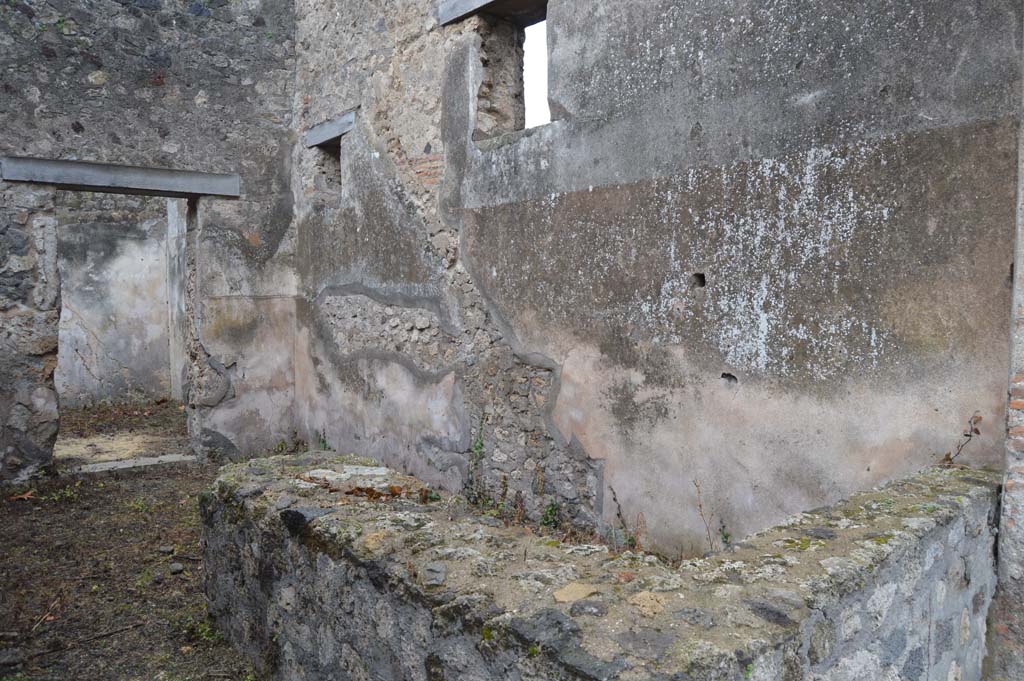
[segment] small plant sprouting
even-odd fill
[[[976,411],[969,419],[960,439],[958,440],[955,452],[947,452],[941,461],[939,465],[948,466],[954,464],[955,460],[961,455],[966,447],[972,440],[976,436],[982,434],[979,427],[983,419],[980,412]]]
[[[469,466],[469,489],[467,495],[469,502],[475,505],[481,505],[486,497],[484,491],[481,470],[485,452],[484,435],[485,415],[481,413],[478,433],[470,449]]]
[[[753,678],[752,677],[754,669],[754,665],[752,663],[747,665],[744,674],[744,678],[747,679]]]
[[[127,505],[129,509],[137,513],[148,515],[152,515],[155,510],[152,504],[140,497],[129,502]]]
[[[293,431],[289,440],[282,440],[277,444],[273,450],[275,454],[302,453],[310,451],[309,443],[303,439],[299,437],[298,433]],[[326,437],[322,436],[322,441],[326,443]]]
[[[528,650],[528,656],[531,658],[535,658],[539,656],[540,652],[540,648],[536,645],[531,645]]]
[[[545,527],[555,531],[560,525],[561,507],[556,501],[552,501],[546,506],[541,519],[540,524]]]
[[[204,621],[192,622],[188,632],[193,640],[210,644],[219,644],[222,640],[222,636],[215,626],[208,620],[202,620]]]
[[[485,516],[497,519],[501,519],[505,518],[507,509],[502,505],[494,506],[490,505],[494,502],[491,502],[491,504],[487,504],[488,508],[484,512]]]
[[[322,431],[317,431],[316,434],[318,446],[320,450],[325,451],[331,452],[335,451],[328,442],[325,429]]]
[[[479,465],[483,458],[485,448],[484,441],[484,427],[485,419],[483,415],[481,415],[479,428],[477,436],[473,443],[471,448],[472,458],[472,463]]]
[[[693,483],[696,490],[697,498],[697,509],[706,531],[706,535],[709,551],[713,552],[717,550],[717,546],[711,528],[714,517],[714,513],[705,513],[702,496],[702,489],[699,480],[694,479]]]
[[[728,531],[726,526],[724,520],[720,520],[719,527],[719,536],[722,546],[725,547],[729,546],[731,544],[732,536]]]
[[[82,484],[80,480],[61,488],[50,494],[41,498],[45,501],[58,502],[74,502],[78,500],[79,490]]]
[[[218,643],[221,639],[220,632],[208,622],[202,622],[197,626],[196,631],[198,638],[203,641],[209,643]]]
[[[618,499],[614,488],[609,485],[609,489],[611,493],[613,501],[616,507],[616,515],[622,529],[624,538],[625,546],[626,550],[637,551],[642,550],[640,535],[645,528],[645,522],[642,514],[639,515],[637,521],[637,531],[631,530],[627,522],[621,505]]]
[[[517,490],[514,497],[514,517],[513,522],[517,525],[522,525],[525,519],[525,500],[521,490]]]

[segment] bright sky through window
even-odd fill
[[[524,71],[525,100],[526,114],[526,129],[550,123],[550,111],[548,103],[548,63],[546,22],[541,22],[526,28]]]

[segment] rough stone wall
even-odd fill
[[[214,491],[201,498],[209,607],[227,636],[272,678],[311,681],[339,678],[390,681],[553,680],[752,681],[981,680],[987,613],[995,586],[994,543],[998,521],[999,473],[933,469],[842,503],[796,516],[725,551],[673,567],[640,553],[610,553],[607,546],[571,544],[498,522],[447,499],[429,502],[429,493],[419,482],[365,462],[323,453],[260,460],[224,469]]]
[[[980,411],[984,426],[965,456],[979,465],[999,463],[1003,420],[1020,100],[1019,1],[913,4],[873,0],[851,13],[847,3],[796,0],[774,3],[657,1],[579,4],[561,0],[548,3],[553,125],[485,140],[518,116],[514,97],[502,99],[509,64],[519,58],[518,34],[482,16],[439,28],[434,3],[410,0],[383,7],[354,2],[300,3],[295,123],[302,130],[358,106],[357,127],[335,151],[295,149],[293,168],[300,275],[296,348],[296,423],[307,439],[376,458],[435,483],[508,504],[518,494],[534,516],[553,503],[580,521],[648,528],[647,542],[669,552],[698,552],[703,541],[694,479],[721,532],[743,535],[791,514],[935,462],[954,445],[968,418]]]
[[[522,86],[514,79],[522,59],[522,32],[492,19],[476,17],[449,28],[437,26],[435,1],[417,0],[386,4],[349,1],[318,2],[299,1],[296,123],[303,130],[359,106],[356,129],[343,138],[338,150],[296,148],[293,163],[300,282],[296,348],[296,422],[300,433],[312,443],[322,439],[339,450],[370,456],[450,489],[511,506],[517,503],[536,518],[552,502],[583,522],[592,521],[601,470],[565,441],[558,441],[545,420],[558,381],[551,363],[516,354],[465,267],[458,244],[458,232],[443,204],[447,183],[444,135],[446,104],[454,95],[444,87],[449,62],[471,52],[481,71],[481,79],[456,96],[455,102],[482,104],[488,120],[466,124],[465,135],[489,136],[522,124]]]
[[[62,192],[58,196],[58,245],[61,294],[58,364],[55,379],[61,407],[80,407],[102,402],[111,403],[171,398],[171,378],[167,264],[167,211],[164,198],[130,198]]]
[[[225,403],[211,401],[209,394],[188,394],[200,450],[219,450],[233,456],[270,446],[291,433],[291,381],[254,385],[261,379],[259,351],[231,321],[253,309],[281,333],[290,334],[290,312],[278,299],[291,300],[295,292],[292,260],[290,166],[294,15],[292,4],[265,0],[212,1],[158,0],[123,2],[115,0],[17,0],[0,4],[0,117],[4,122],[0,154],[79,159],[241,174],[243,199],[228,206],[218,200],[201,209],[196,242],[198,275],[194,290],[199,331],[194,340],[204,349],[191,355],[202,363],[188,371],[203,376],[220,368],[234,387],[223,392]],[[129,212],[134,200],[111,204],[113,210]]]
[[[1019,145],[1018,166],[1018,199],[1014,257],[1014,290],[1011,315],[1011,341],[1004,478],[998,553],[999,559],[998,572],[999,586],[990,619],[990,634],[987,679],[991,681],[1009,681],[1024,677],[1024,182],[1024,138]]]
[[[54,192],[52,188],[18,186],[0,182],[0,387],[0,480],[18,480],[27,477],[49,462],[58,431],[58,403],[53,378],[57,363],[60,286],[57,268],[57,222],[54,213]]]

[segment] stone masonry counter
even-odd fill
[[[995,585],[993,546],[1000,476],[987,471],[934,468],[831,507],[804,513],[718,553],[671,567],[652,556],[635,553],[612,554],[604,545],[570,545],[471,511],[459,498],[441,498],[416,481],[364,460],[319,452],[258,460],[226,467],[213,490],[201,498],[209,607],[227,637],[273,678],[301,681],[327,679],[458,681],[493,679],[753,680],[956,679],[980,679],[988,608]]]

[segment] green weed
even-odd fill
[[[561,507],[557,502],[553,501],[546,506],[541,519],[540,524],[544,527],[554,530],[558,528],[560,524]]]
[[[77,501],[79,497],[79,490],[81,486],[81,481],[77,481],[73,484],[70,484],[48,495],[41,497],[42,501],[57,502],[64,502],[69,503]]]
[[[155,510],[152,504],[142,498],[137,498],[127,503],[128,508],[134,512],[149,515],[153,514]]]

